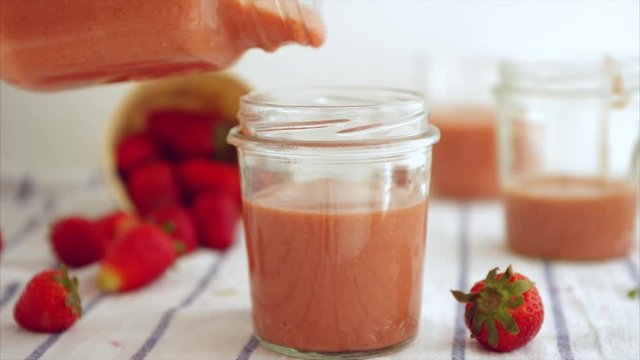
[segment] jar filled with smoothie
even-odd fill
[[[499,198],[500,192],[498,177],[495,112],[491,95],[491,87],[496,83],[496,61],[490,58],[473,56],[454,56],[438,55],[426,60],[424,72],[427,80],[425,85],[430,102],[430,112],[429,121],[441,131],[441,138],[433,154],[432,183],[432,195],[440,199],[461,200],[490,200]]]
[[[267,51],[273,51],[283,44],[295,43],[317,47],[324,41],[324,29],[314,1],[304,0],[83,0],[69,1],[39,0],[0,0],[0,74],[2,79],[28,90],[48,91],[130,80],[136,80],[220,69],[229,66],[250,48],[261,48]]]
[[[426,104],[419,94],[407,91],[371,88],[295,88],[284,90],[251,94],[241,98],[240,125],[231,131],[228,141],[238,147],[243,189],[243,212],[251,287],[254,332],[266,348],[289,355],[310,358],[341,356],[356,358],[386,353],[401,348],[416,336],[420,317],[423,261],[425,249],[431,157],[431,147],[439,138],[438,130],[426,122]]]
[[[498,198],[500,192],[499,188],[496,146],[496,127],[495,112],[491,106],[482,104],[464,103],[439,107],[431,112],[430,121],[440,129],[442,138],[433,154],[433,189],[436,196],[444,198],[463,200],[472,199],[476,200]]]
[[[504,62],[501,67],[501,83],[496,90],[499,113],[499,148],[501,179],[505,197],[507,242],[512,250],[525,255],[546,258],[576,260],[600,260],[625,256],[636,246],[638,214],[638,135],[640,123],[639,110],[639,59],[619,60],[605,59],[592,62],[546,62],[532,63]]]

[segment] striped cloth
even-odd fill
[[[639,285],[639,253],[621,260],[598,263],[549,262],[520,257],[507,251],[503,244],[502,206],[498,203],[454,203],[433,201],[430,210],[421,328],[417,339],[401,352],[384,357],[388,359],[633,359],[640,358],[640,301],[627,298],[627,291]],[[242,241],[226,254],[202,250],[184,258],[163,279],[140,291],[121,295],[101,295],[94,286],[97,269],[95,265],[73,271],[78,276],[85,311],[82,319],[66,332],[56,335],[30,333],[19,328],[13,321],[12,310],[18,295],[31,276],[44,268],[56,266],[47,242],[48,226],[56,217],[73,213],[98,215],[115,207],[98,175],[81,180],[45,181],[31,177],[0,174],[0,226],[5,237],[5,245],[0,262],[0,359],[248,359],[285,359],[262,348],[252,334],[247,267]],[[487,353],[470,339],[463,323],[463,307],[453,300],[448,289],[467,289],[493,266],[504,268],[511,263],[517,271],[528,274],[537,284],[546,308],[545,322],[539,334],[528,346],[506,355]]]

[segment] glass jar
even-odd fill
[[[492,99],[491,88],[496,82],[496,61],[490,58],[476,57],[453,57],[439,55],[431,58],[426,67],[427,91],[430,102],[430,122],[441,131],[441,139],[433,154],[432,185],[432,195],[438,198],[454,200],[487,200],[498,199],[500,194],[497,159],[496,118]]]
[[[98,1],[80,0],[63,2],[48,0],[1,0],[0,5],[0,72],[2,79],[29,90],[48,91],[129,80],[136,80],[219,69],[227,67],[249,48],[256,47],[271,51],[286,43],[294,42],[305,45],[320,46],[324,38],[324,30],[313,0],[182,0],[176,1],[138,0],[118,0]]]
[[[239,115],[240,125],[231,131],[228,141],[238,147],[243,190],[243,212],[252,296],[253,323],[256,335],[265,347],[284,354],[306,358],[321,358],[342,355],[355,358],[388,352],[399,348],[411,341],[417,333],[420,312],[432,145],[440,138],[438,130],[426,122],[426,104],[419,94],[407,91],[370,88],[296,88],[287,90],[251,94],[242,98]]]
[[[530,63],[504,62],[501,67],[501,83],[496,90],[498,103],[500,168],[506,208],[507,244],[515,252],[538,257],[577,260],[597,260],[625,256],[634,245],[638,208],[638,191],[639,65],[638,59],[619,61],[606,58],[603,62]]]

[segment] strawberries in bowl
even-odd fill
[[[235,148],[226,143],[226,134],[236,123],[240,97],[248,92],[249,88],[238,79],[228,73],[212,73],[157,80],[143,83],[127,96],[112,121],[105,151],[105,171],[108,183],[123,210],[136,213],[142,221],[149,222],[165,230],[181,249],[180,253],[188,253],[199,245],[221,249],[229,248],[234,237],[235,225],[240,218],[241,196],[240,179]],[[212,215],[203,215],[201,210],[195,212],[193,207],[210,211]],[[215,224],[226,224],[217,230]],[[213,198],[211,193],[219,194]]]

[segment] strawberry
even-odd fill
[[[176,252],[172,240],[161,230],[152,224],[142,224],[131,229],[111,243],[105,256],[102,260],[98,280],[99,289],[110,292],[122,292],[137,289],[146,285],[159,278],[172,264],[176,256]]]
[[[147,125],[150,132],[167,151],[181,159],[200,158],[215,158],[219,160],[233,160],[230,156],[233,149],[226,143],[226,135],[233,124],[224,120],[221,114],[211,112],[207,113],[173,109],[167,109],[149,113],[147,119]]]
[[[2,232],[0,230],[0,255],[2,252],[4,243],[3,238]]]
[[[180,184],[187,195],[193,198],[201,194],[208,192],[224,192],[230,194],[239,205],[241,201],[241,185],[240,176],[238,168],[229,165],[206,160],[195,159],[184,163],[179,166],[177,171]]]
[[[198,246],[198,240],[194,223],[189,212],[181,207],[171,207],[157,210],[151,213],[148,219],[152,223],[164,230],[174,241],[178,250],[178,254],[185,254],[195,250]]]
[[[525,275],[514,273],[510,265],[505,272],[498,274],[496,268],[490,271],[485,279],[476,283],[468,294],[458,291],[451,291],[455,298],[460,302],[465,304],[465,321],[467,326],[471,331],[471,337],[476,339],[481,345],[490,350],[498,352],[507,352],[523,346],[533,339],[542,326],[544,315],[542,300],[534,284]]]
[[[114,211],[99,218],[94,222],[97,228],[110,240],[117,238],[129,229],[137,225],[140,221],[136,215],[122,211]]]
[[[135,169],[152,161],[159,158],[159,152],[152,140],[146,133],[130,135],[122,139],[118,144],[116,150],[116,160],[118,169],[121,174],[128,174]]]
[[[181,200],[180,190],[177,184],[176,178],[173,167],[168,162],[162,161],[156,161],[135,170],[131,175],[127,183],[127,187],[129,195],[137,210],[142,215],[146,215],[157,209],[179,205]]]
[[[58,270],[50,270],[41,272],[30,280],[16,303],[13,314],[16,322],[22,327],[28,330],[38,332],[60,332],[72,326],[81,315],[82,311],[80,298],[78,294],[78,286],[77,277],[70,278],[65,268]]]
[[[194,203],[192,210],[193,218],[196,225],[201,243],[207,247],[222,250],[229,248],[233,243],[235,236],[235,232],[236,224],[240,216],[240,209],[236,200],[230,194],[218,192],[211,192],[198,197]]]
[[[59,220],[53,225],[50,234],[50,240],[54,251],[58,258],[65,264],[72,267],[81,267],[92,263],[102,258],[107,247],[108,239],[90,220],[80,216],[70,216]]]

